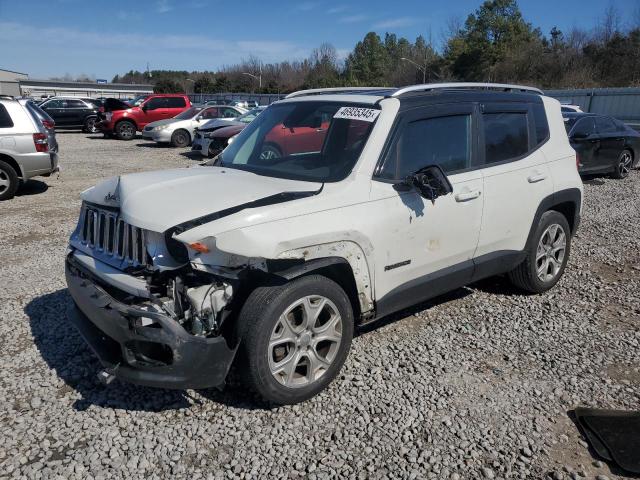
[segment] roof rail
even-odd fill
[[[11,95],[5,94],[0,94],[0,98],[3,99],[11,100],[15,99],[15,97]]]
[[[397,97],[410,92],[419,91],[427,91],[445,89],[476,89],[497,90],[514,92],[529,92],[543,95],[543,93],[540,89],[533,87],[517,85],[494,83],[488,83],[454,82],[449,83],[443,83],[423,84],[404,87],[397,90],[390,96]]]
[[[379,91],[392,90],[396,87],[333,87],[335,88],[330,88],[310,89],[293,92],[285,96],[285,98],[292,98],[302,96],[324,94],[338,93],[345,92],[358,92]]]

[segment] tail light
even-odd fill
[[[55,123],[54,121],[46,120],[42,120],[42,122],[43,126],[47,129],[54,129],[55,127]]]
[[[576,153],[576,168],[579,169],[581,165],[580,157],[578,153]]]
[[[49,152],[49,147],[48,142],[47,135],[43,133],[34,133],[33,136],[34,143],[36,151],[41,153],[45,153]]]

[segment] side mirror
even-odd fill
[[[450,182],[440,166],[436,165],[432,165],[423,168],[405,178],[405,180],[393,186],[400,191],[407,191],[414,188],[423,198],[435,202],[435,199],[453,192],[453,188]]]
[[[575,132],[571,137],[571,139],[578,140],[582,140],[586,139],[591,135],[584,132]]]
[[[147,110],[151,110],[147,104],[142,104],[140,107],[142,111],[146,112]]]

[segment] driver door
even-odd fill
[[[375,258],[376,298],[382,315],[389,313],[469,283],[473,272],[473,259],[478,244],[483,208],[483,178],[480,170],[473,167],[477,164],[477,117],[474,104],[456,104],[449,106],[441,106],[407,112],[399,121],[391,144],[372,184],[371,198],[377,224],[381,226],[380,231],[373,235]],[[422,168],[435,164],[442,168],[453,187],[453,193],[439,197],[432,202],[422,197],[413,189],[408,190],[399,185],[404,178]]]

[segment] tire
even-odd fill
[[[260,155],[260,159],[268,160],[282,157],[282,153],[280,149],[276,145],[270,144],[265,144],[262,148]]]
[[[97,126],[96,128],[97,117],[90,117],[86,119],[84,123],[83,130],[86,133],[97,133],[98,131]]]
[[[551,289],[563,275],[570,254],[571,240],[571,234],[569,225],[565,216],[556,211],[550,210],[543,214],[537,226],[531,242],[526,248],[526,256],[522,263],[508,274],[510,281],[519,288],[527,292],[539,294]],[[564,249],[560,256],[560,235],[558,228],[564,236]],[[543,269],[546,264],[546,273]],[[543,258],[538,258],[541,254]]]
[[[174,132],[171,137],[171,141],[170,142],[173,147],[185,147],[191,144],[191,140],[189,132],[183,129],[179,129]]]
[[[349,299],[341,287],[330,279],[320,275],[311,275],[296,279],[282,286],[268,287],[259,287],[250,294],[241,311],[238,324],[241,343],[239,372],[250,389],[256,392],[269,403],[278,405],[299,403],[312,397],[327,387],[341,369],[349,350],[354,328],[353,312]],[[305,320],[315,316],[316,320],[312,320],[305,330]]]
[[[623,179],[628,176],[633,164],[633,156],[630,150],[626,149],[621,152],[618,158],[615,168],[611,176],[616,179]]]
[[[0,201],[12,199],[20,186],[20,181],[16,172],[13,167],[0,159]]]
[[[136,127],[134,123],[130,121],[126,120],[122,120],[116,124],[114,130],[115,134],[118,139],[128,141],[134,138],[136,134]]]

